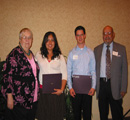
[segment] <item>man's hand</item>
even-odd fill
[[[93,88],[92,87],[89,91],[88,95],[93,96],[95,92],[95,89]]]
[[[126,92],[122,92],[120,93],[123,99],[124,95],[125,97]]]
[[[70,95],[74,98],[76,94],[73,88],[71,88],[70,91]]]
[[[13,109],[14,106],[12,93],[8,93],[7,96],[7,106],[9,109]]]

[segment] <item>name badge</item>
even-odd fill
[[[113,50],[113,55],[116,56],[118,56],[118,52],[114,51]]]
[[[77,60],[78,59],[78,55],[73,55],[73,60]]]

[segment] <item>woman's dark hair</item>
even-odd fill
[[[42,56],[47,57],[45,58],[49,58],[46,56],[48,55],[48,51],[46,47],[46,44],[48,40],[48,36],[51,35],[53,36],[55,44],[53,51],[53,55],[51,59],[55,59],[53,58],[59,57],[59,56],[61,53],[61,51],[58,44],[56,36],[54,32],[48,31],[50,32],[47,32],[44,36],[41,48],[40,49]]]

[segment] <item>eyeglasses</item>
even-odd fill
[[[81,37],[85,35],[83,34],[79,34],[75,36],[77,36],[77,37],[81,36]]]
[[[111,32],[104,32],[103,35],[111,35],[113,33]]]
[[[26,36],[21,37],[26,40],[26,39],[30,39],[29,40],[33,38],[30,36],[28,37]]]

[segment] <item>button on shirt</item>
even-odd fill
[[[101,63],[100,67],[101,65],[100,69],[101,67],[100,72],[100,77],[105,77],[106,79],[106,56],[107,44],[104,43],[102,53],[101,59]],[[110,45],[109,50],[110,48],[110,55],[112,61],[112,57],[113,45],[113,41]]]
[[[96,78],[95,63],[95,59],[94,54],[92,50],[85,46],[83,47],[85,48],[79,48],[77,45],[76,47],[71,50],[73,51],[70,51],[67,62],[67,67],[68,77],[67,81],[69,89],[73,88],[72,87],[72,75],[88,75],[92,76],[92,88],[94,88],[95,90],[96,86]]]

